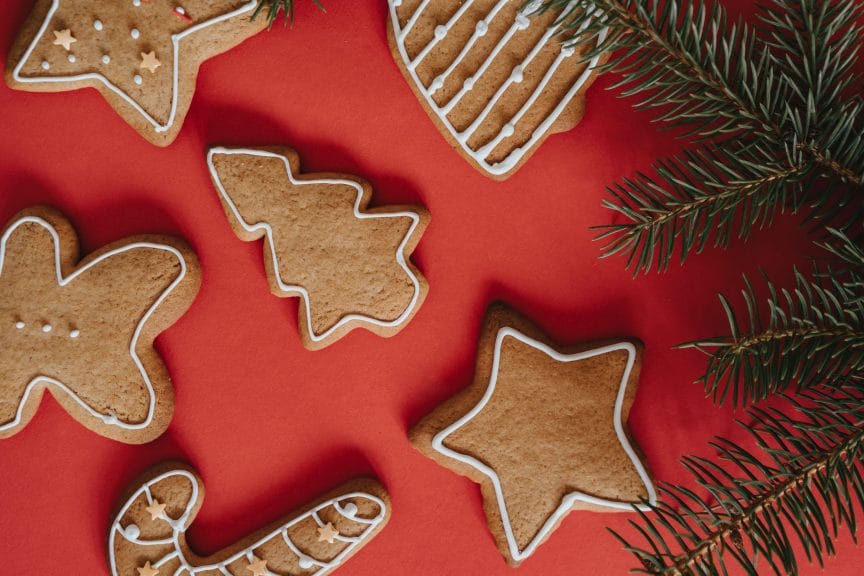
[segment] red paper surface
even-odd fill
[[[642,169],[682,146],[606,89],[612,79],[602,78],[590,92],[585,120],[575,131],[551,138],[519,173],[502,184],[486,179],[461,159],[436,131],[393,62],[387,45],[384,0],[327,0],[327,15],[300,0],[295,30],[274,29],[203,65],[194,102],[180,138],[168,149],[155,148],[129,129],[94,90],[57,94],[31,94],[0,88],[0,216],[4,222],[23,207],[46,202],[63,210],[78,227],[85,252],[134,233],[172,233],[186,238],[200,256],[204,284],[188,314],[156,340],[177,391],[176,413],[167,434],[147,446],[127,446],[101,438],[74,422],[48,395],[31,423],[18,436],[0,442],[0,565],[5,575],[106,574],[105,543],[113,507],[132,478],[165,458],[193,463],[205,480],[208,498],[189,536],[198,553],[211,553],[355,476],[374,474],[390,489],[393,519],[378,538],[340,569],[340,576],[405,575],[511,575],[487,530],[478,486],[419,454],[406,440],[406,431],[428,411],[471,381],[481,316],[489,302],[500,298],[519,308],[565,343],[630,335],[645,341],[644,368],[629,426],[658,480],[687,481],[677,459],[684,453],[712,454],[706,443],[715,435],[738,436],[731,410],[715,408],[694,381],[705,363],[698,352],[671,350],[676,343],[725,332],[726,324],[715,293],[738,294],[742,273],[756,275],[760,265],[779,283],[790,283],[792,265],[817,252],[794,218],[781,219],[775,227],[725,251],[711,250],[669,273],[632,279],[621,258],[601,260],[589,226],[611,222],[612,214],[601,207],[604,186]],[[297,301],[270,296],[264,275],[260,243],[241,243],[232,232],[209,179],[203,155],[207,145],[289,145],[299,151],[305,171],[331,171],[362,175],[376,187],[375,203],[424,203],[433,220],[413,257],[432,286],[425,304],[403,333],[386,340],[359,329],[322,352],[304,350],[297,332]],[[626,530],[627,514],[572,513],[542,548],[516,571],[521,575],[623,575],[635,562],[604,529]],[[3,60],[34,0],[6,0],[0,20],[0,44]],[[835,576],[859,575],[862,553],[844,534],[826,571]],[[801,573],[821,573],[814,565]]]

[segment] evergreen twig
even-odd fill
[[[278,20],[279,16],[284,14],[285,18],[284,22],[285,26],[294,25],[294,0],[258,0],[258,4],[250,19],[255,20],[262,12],[266,12],[266,17],[268,21],[268,27],[272,28],[273,24]],[[326,10],[321,0],[312,0],[320,10],[326,12]]]
[[[607,206],[623,214],[629,222],[607,227],[601,236],[607,243],[603,255],[626,251],[635,271],[649,271],[658,257],[660,270],[667,267],[677,244],[683,258],[707,245],[707,236],[697,243],[684,232],[696,220],[717,228],[716,245],[726,245],[730,221],[742,217],[743,237],[753,228],[771,224],[763,215],[806,208],[812,217],[833,218],[853,204],[859,215],[864,185],[864,111],[860,97],[844,94],[855,83],[854,70],[864,36],[857,22],[864,11],[860,3],[843,0],[779,0],[761,25],[774,31],[765,39],[743,21],[731,22],[720,3],[692,0],[544,0],[544,10],[575,6],[564,26],[569,41],[595,47],[585,58],[607,51],[611,57],[600,71],[616,71],[621,79],[612,87],[638,99],[635,108],[652,111],[660,123],[684,129],[684,135],[708,147],[656,165],[657,178],[638,177],[618,186]],[[722,196],[723,209],[716,219],[704,211],[695,219],[682,204],[714,193]],[[721,172],[705,177],[702,160],[731,145],[736,150],[711,168]],[[754,197],[762,201],[757,214],[750,211]],[[754,176],[737,189],[739,174]],[[780,29],[773,19],[784,21]],[[603,42],[600,33],[608,30]]]
[[[834,553],[834,542],[844,525],[855,539],[859,515],[864,507],[864,399],[859,388],[841,388],[828,393],[810,390],[801,400],[788,398],[796,413],[791,416],[779,410],[751,408],[751,416],[758,422],[754,427],[741,423],[755,438],[759,452],[750,451],[731,441],[720,439],[711,444],[719,453],[723,465],[698,457],[686,457],[683,463],[701,488],[710,494],[716,505],[707,505],[703,498],[687,488],[662,485],[663,502],[650,507],[650,513],[640,512],[639,522],[631,521],[646,543],[639,543],[612,532],[643,564],[636,572],[668,576],[701,576],[726,574],[730,564],[737,564],[749,575],[772,573],[778,576],[791,576],[799,573],[795,546],[801,546],[807,559],[822,565],[825,557]]]

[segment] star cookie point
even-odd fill
[[[489,488],[490,497],[484,501],[490,527],[503,554],[514,565],[530,556],[572,509],[580,508],[601,511],[627,511],[644,499],[654,502],[657,496],[650,476],[626,433],[626,422],[637,384],[641,345],[629,340],[561,348],[515,312],[496,306],[489,311],[479,347],[474,383],[470,387],[434,411],[412,430],[412,443],[431,458]]]

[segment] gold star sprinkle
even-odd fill
[[[318,528],[318,542],[326,542],[330,544],[334,544],[335,537],[339,535],[339,532],[335,528],[332,523],[328,522],[325,526]]]
[[[157,68],[161,67],[161,62],[157,59],[155,51],[152,51],[148,53],[141,53],[142,61],[139,68],[148,70],[152,73],[155,73]]]
[[[259,559],[253,555],[254,561],[250,562],[248,566],[247,565],[247,570],[253,573],[253,576],[267,576],[269,572],[266,565],[266,561]]]
[[[70,29],[66,29],[61,31],[53,31],[55,36],[54,45],[63,46],[67,52],[71,50],[71,45],[78,41],[73,37]]]
[[[150,562],[148,561],[143,567],[137,568],[138,576],[157,576],[160,571],[152,567]]]
[[[155,520],[160,518],[165,519],[165,512],[166,504],[162,503],[155,499],[150,506],[146,507],[146,511],[151,515],[151,520]]]

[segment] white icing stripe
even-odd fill
[[[400,35],[400,38],[404,39],[410,32],[424,11],[428,6],[431,0],[423,0],[406,24]],[[401,6],[402,0],[394,0]],[[391,4],[395,1],[391,0]]]
[[[290,163],[285,156],[267,151],[248,149],[213,148],[208,153],[207,161],[212,176],[220,195],[231,210],[236,219],[247,232],[265,231],[270,248],[275,279],[281,291],[302,295],[306,314],[308,334],[314,342],[320,342],[351,321],[360,321],[383,327],[394,327],[400,325],[410,317],[417,305],[420,294],[420,282],[408,265],[404,250],[420,222],[420,216],[414,212],[366,213],[360,211],[360,203],[363,197],[363,187],[355,181],[343,179],[296,180],[291,171]],[[334,326],[317,336],[313,330],[311,306],[308,292],[304,287],[288,284],[282,280],[272,226],[266,222],[251,224],[245,221],[236,205],[224,188],[213,161],[214,156],[219,154],[228,155],[248,155],[279,159],[283,163],[290,182],[296,186],[323,184],[335,184],[349,186],[357,190],[357,197],[353,209],[354,215],[359,219],[392,218],[410,218],[413,222],[396,252],[396,261],[412,281],[414,293],[410,303],[403,313],[394,321],[385,321],[355,313],[344,315]]]
[[[626,350],[628,358],[618,391],[614,408],[614,428],[619,441],[638,473],[646,489],[649,503],[656,504],[657,494],[650,477],[631,445],[624,430],[622,415],[627,384],[635,362],[636,349],[630,342],[623,342],[574,354],[564,355],[510,327],[499,329],[496,339],[493,358],[492,372],[487,390],[478,404],[460,419],[435,435],[432,442],[433,448],[444,455],[476,469],[488,477],[492,482],[511,556],[515,561],[520,561],[532,555],[537,547],[577,502],[620,510],[633,510],[633,504],[607,500],[579,492],[573,492],[564,496],[561,503],[524,550],[520,550],[514,535],[500,480],[496,472],[478,459],[452,450],[444,445],[444,441],[480,413],[491,399],[497,384],[502,343],[506,337],[511,337],[540,351],[559,362],[572,362],[618,350]],[[637,505],[639,509],[648,510],[644,505]]]
[[[173,535],[167,542],[174,544],[174,550],[152,565],[157,567],[173,559],[179,559],[180,563],[178,570],[184,569],[192,576],[210,571],[219,571],[230,576],[227,567],[238,560],[245,558],[251,561],[254,551],[276,538],[282,538],[293,552],[310,563],[321,568],[315,575],[320,576],[328,573],[339,565],[356,547],[358,543],[352,543],[328,563],[317,560],[299,551],[287,535],[287,530],[329,506],[334,506],[341,500],[354,498],[370,500],[380,508],[376,518],[364,519],[368,526],[358,538],[358,542],[382,523],[387,513],[387,507],[384,501],[374,495],[363,492],[353,492],[342,495],[321,503],[308,512],[300,515],[261,538],[243,550],[215,563],[195,566],[183,554],[180,538],[188,528],[187,524],[193,508],[198,501],[200,492],[198,481],[193,474],[185,470],[172,470],[164,473],[150,480],[130,497],[117,514],[110,531],[108,545],[112,576],[118,576],[115,548],[116,537],[118,534],[124,539],[135,544],[139,543],[128,538],[123,530],[121,522],[132,506],[141,495],[149,493],[150,486],[173,476],[185,477],[191,484],[192,494],[181,517],[172,524]],[[162,540],[142,543],[148,546],[165,546]],[[356,518],[350,519],[354,521],[360,521]]]
[[[523,73],[542,50],[546,44],[560,29],[560,23],[548,28],[523,61],[515,67],[508,78],[501,86],[469,127],[460,133],[460,142],[467,143],[469,139],[486,118],[507,90],[515,83],[521,82]],[[561,59],[561,54],[559,54],[552,66],[533,94],[539,94],[554,74]],[[492,151],[491,147],[489,150],[478,149],[478,153],[485,157]],[[511,120],[511,124],[515,124],[515,121]]]
[[[472,5],[475,0],[466,0],[465,2],[450,19],[444,28],[445,34],[443,35],[434,34],[431,40],[421,51],[410,65],[412,68],[416,68],[435,47],[442,40],[446,37],[446,31],[452,28]]]
[[[258,0],[251,0],[239,8],[233,11],[198,24],[172,36],[173,52],[173,67],[171,109],[168,121],[162,124],[145,111],[134,99],[112,83],[103,75],[96,73],[88,73],[62,77],[23,77],[20,73],[48,28],[61,0],[54,0],[42,25],[30,45],[13,71],[13,77],[15,81],[23,83],[52,83],[75,82],[90,80],[97,80],[131,106],[152,125],[157,133],[165,132],[171,129],[175,121],[178,107],[177,96],[179,89],[179,44],[182,39],[200,30],[225,21],[255,9]]]
[[[479,39],[488,33],[488,28],[493,22],[496,17],[510,0],[499,0],[497,4],[491,9],[487,16],[476,25],[474,32],[466,44],[446,70],[437,77],[441,79],[440,83],[442,87],[447,78],[464,59]],[[429,87],[429,98],[437,91],[435,85]]]
[[[48,231],[55,245],[55,262],[57,282],[60,287],[66,286],[80,275],[114,255],[137,249],[150,249],[168,252],[176,256],[180,265],[180,272],[176,279],[171,283],[142,317],[134,331],[129,348],[130,355],[141,375],[149,395],[147,416],[143,422],[131,424],[124,422],[112,414],[102,414],[94,410],[68,387],[56,379],[39,375],[29,382],[19,403],[14,420],[0,426],[0,432],[20,425],[23,413],[23,409],[36,386],[43,383],[53,386],[69,396],[90,415],[101,420],[104,424],[116,426],[125,430],[141,430],[147,428],[153,420],[156,401],[155,392],[148,374],[136,351],[138,340],[145,324],[155,311],[185,277],[187,272],[187,265],[182,253],[172,246],[147,242],[138,242],[125,245],[105,253],[76,270],[67,277],[63,278],[60,257],[60,238],[53,226],[42,218],[27,216],[10,225],[0,240],[0,276],[4,267],[7,242],[16,229],[24,224],[29,223],[40,225]]]
[[[514,22],[480,67],[465,83],[449,102],[440,107],[431,96],[444,85],[442,81],[450,74],[476,43],[479,30],[475,32],[454,62],[433,81],[433,86],[427,87],[422,81],[407,52],[405,41],[414,24],[428,4],[426,0],[414,13],[405,28],[401,28],[397,9],[401,4],[401,0],[389,0],[390,18],[399,52],[406,69],[429,106],[454,139],[462,145],[462,149],[484,170],[491,175],[504,175],[515,167],[528,151],[532,150],[548,132],[591,77],[600,60],[600,55],[595,56],[587,65],[585,70],[574,83],[552,111],[537,127],[527,141],[500,162],[492,163],[486,159],[494,149],[487,146],[477,150],[471,149],[448,117],[467,92],[471,90],[519,29],[518,22]],[[508,0],[502,0],[482,22],[489,23]],[[537,9],[533,2],[517,13],[517,18],[525,17]],[[500,91],[489,103],[490,110],[499,102],[504,93]],[[607,36],[608,30],[604,29],[598,36],[598,42],[603,42]],[[449,32],[453,24],[452,20],[442,26]],[[571,2],[565,10],[572,10],[577,3]],[[545,88],[551,77],[539,89]],[[561,22],[556,20],[555,26],[559,26]]]

